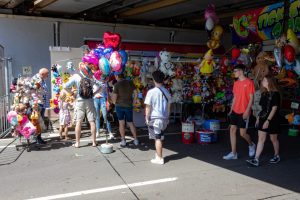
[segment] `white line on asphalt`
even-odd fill
[[[29,200],[49,200],[65,198],[77,196],[85,195],[89,194],[98,193],[116,190],[125,189],[130,187],[130,188],[156,184],[170,182],[175,181],[179,178],[175,177],[172,177],[174,178],[168,178],[155,180],[142,182],[134,183],[126,185],[121,185],[109,187],[93,189],[89,190],[85,190],[76,192],[61,194],[50,196],[36,198],[30,199],[26,199]]]

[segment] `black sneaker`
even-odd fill
[[[254,159],[246,160],[246,162],[253,166],[258,167],[259,165],[259,160],[255,158]]]
[[[280,156],[278,155],[274,155],[273,159],[272,157],[269,162],[273,164],[280,162]]]

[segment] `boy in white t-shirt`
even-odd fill
[[[148,126],[149,136],[150,139],[155,139],[155,145],[156,151],[155,158],[151,160],[152,163],[157,164],[164,164],[164,160],[162,156],[162,142],[164,139],[163,131],[165,130],[169,122],[169,117],[171,101],[171,96],[167,89],[163,87],[164,75],[161,71],[155,71],[152,75],[155,84],[155,88],[149,90],[146,96],[144,104],[146,105],[146,112],[145,119]]]

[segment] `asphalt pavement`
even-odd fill
[[[148,140],[146,129],[139,128],[140,145],[135,147],[128,132],[128,145],[124,149],[119,146],[119,138],[110,142],[114,144],[114,152],[110,154],[101,154],[100,146],[92,148],[88,129],[83,131],[81,147],[75,148],[71,146],[73,141],[59,141],[57,132],[49,132],[42,134],[48,144],[40,146],[31,145],[29,153],[26,149],[20,148],[18,152],[15,147],[18,141],[11,138],[0,140],[0,199],[6,200],[23,199],[91,199],[154,200],[158,199],[171,200],[191,199],[240,200],[260,200],[264,199],[287,200],[300,199],[300,137],[288,137],[286,130],[280,135],[281,155],[282,161],[277,164],[269,164],[268,160],[272,155],[272,148],[271,141],[267,141],[261,161],[261,166],[257,168],[251,167],[246,164],[248,146],[239,136],[238,143],[239,159],[232,161],[223,161],[222,156],[228,153],[230,147],[228,131],[218,131],[218,143],[202,145],[196,143],[187,145],[181,142],[180,125],[176,124],[168,129],[164,149],[165,165],[155,165],[149,162],[155,153],[153,141]],[[256,131],[250,131],[253,138],[257,140]],[[98,139],[100,144],[105,142],[103,137]],[[69,133],[74,139],[74,132]]]

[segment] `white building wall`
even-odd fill
[[[22,72],[22,66],[32,66],[32,71],[35,75],[40,67],[48,67],[50,70],[50,57],[49,46],[54,46],[54,23],[58,21],[60,25],[60,46],[79,47],[84,44],[84,38],[102,38],[103,33],[106,31],[114,31],[120,33],[123,40],[133,41],[154,42],[170,42],[170,32],[175,31],[174,43],[205,44],[208,39],[207,33],[204,31],[184,30],[167,28],[127,25],[123,25],[81,21],[47,18],[19,16],[5,15],[1,14],[0,17],[0,43],[5,49],[6,57],[13,57],[13,76],[16,76]],[[225,48],[229,48],[231,44],[231,37],[229,33],[224,35],[223,39]]]

